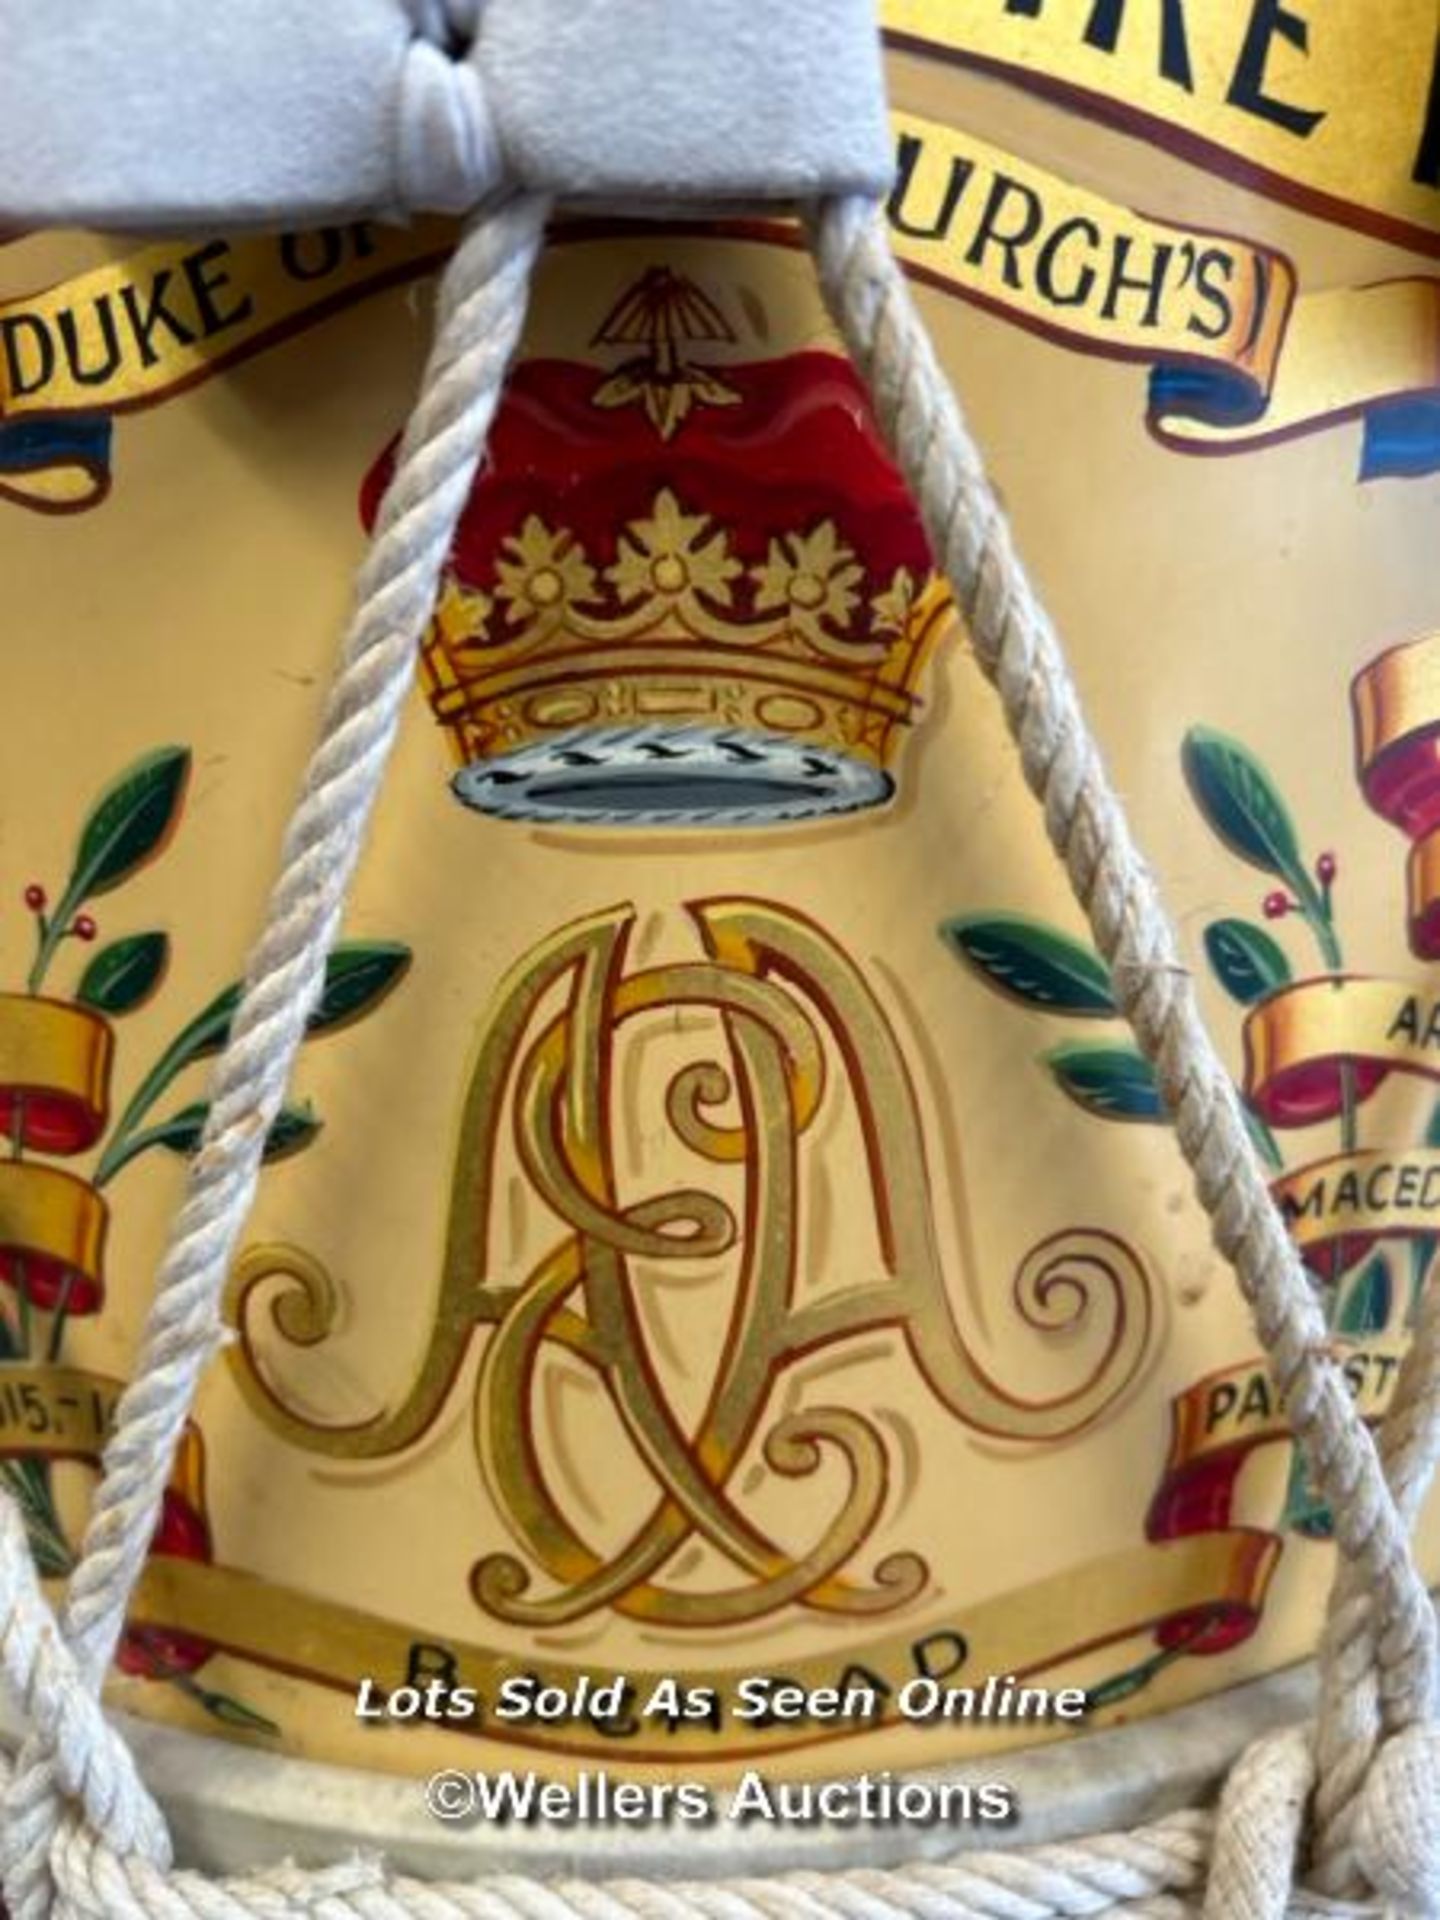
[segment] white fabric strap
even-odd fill
[[[843,191],[883,192],[891,163],[873,0],[223,0],[0,0],[0,224],[150,229],[308,223],[469,210],[501,182],[577,202],[660,210],[702,202],[785,202]]]

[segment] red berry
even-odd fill
[[[47,903],[47,895],[45,889],[37,883],[32,883],[25,888],[24,895],[24,903],[31,911],[37,913],[43,910]]]
[[[1316,867],[1317,876],[1322,886],[1329,886],[1334,882],[1338,869],[1337,861],[1334,853],[1326,851],[1320,855]]]
[[[98,929],[95,920],[88,914],[82,914],[77,917],[72,924],[71,931],[75,937],[83,942],[93,941],[96,936]]]
[[[1277,891],[1266,896],[1263,905],[1263,910],[1267,919],[1276,920],[1284,917],[1289,913],[1292,903],[1285,893]]]

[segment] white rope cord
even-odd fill
[[[40,1594],[23,1519],[10,1495],[0,1495],[0,1662],[27,1722],[43,1741],[61,1791],[80,1804],[90,1822],[108,1832],[120,1849],[134,1848],[155,1865],[169,1866],[169,1836],[162,1817],[139,1778],[127,1746],[106,1721],[98,1700],[81,1680],[72,1653],[58,1633],[54,1619]]]
[[[470,492],[506,371],[518,340],[549,203],[517,195],[480,216],[465,233],[441,281],[436,341],[357,586],[355,613],[282,855],[282,867],[226,1045],[213,1074],[207,1123],[160,1271],[133,1378],[119,1402],[78,1564],[65,1598],[64,1629],[83,1683],[96,1695],[119,1638],[130,1593],[147,1555],[178,1444],[205,1366],[222,1339],[220,1303],[236,1243],[252,1204],[266,1135],[281,1105],[293,1063],[318,996],[368,819],[384,773],[458,518]],[[32,1734],[3,1807],[0,1872],[13,1920],[41,1920],[49,1906],[46,1846],[58,1812],[56,1761],[50,1742]]]
[[[1440,1782],[1440,1760],[1434,1723],[1407,1728],[1376,1758],[1383,1727],[1370,1599],[1351,1562],[1338,1568],[1319,1654],[1321,1698],[1313,1745],[1298,1727],[1259,1740],[1232,1769],[1221,1800],[1214,1879],[1244,1890],[1238,1910],[1262,1916],[1282,1912],[1301,1851],[1307,1800],[1313,1792],[1314,1847],[1309,1877],[1319,1893],[1341,1899],[1364,1897],[1368,1873],[1404,1911],[1424,1912],[1440,1904],[1432,1879],[1440,1859],[1440,1827],[1433,1788]],[[1425,1290],[1411,1347],[1404,1357],[1379,1437],[1381,1456],[1401,1513],[1412,1526],[1433,1473],[1440,1444],[1440,1288]],[[1395,1799],[1404,1812],[1402,1827],[1387,1817],[1390,1768],[1407,1770],[1419,1763],[1419,1781],[1400,1780]],[[1430,1821],[1419,1818],[1419,1805],[1429,1797]]]
[[[1380,1687],[1389,1668],[1375,1658],[1375,1629],[1369,1597],[1353,1563],[1338,1568],[1320,1650],[1321,1697],[1316,1739],[1314,1812],[1316,1831],[1313,1883],[1328,1894],[1351,1895],[1363,1890],[1365,1880],[1356,1848],[1375,1856],[1373,1834],[1368,1845],[1362,1829],[1370,1823],[1364,1788],[1383,1730],[1404,1731],[1404,1720],[1393,1721]],[[1412,1343],[1402,1362],[1393,1398],[1380,1432],[1380,1451],[1398,1506],[1408,1526],[1413,1527],[1440,1456],[1440,1287],[1430,1285],[1423,1292]],[[1440,1781],[1440,1752],[1431,1747],[1430,1764]]]
[[[53,1859],[64,1920],[394,1920],[733,1920],[1017,1920],[1065,1920],[1123,1910],[1125,1914],[1195,1913],[1187,1898],[1203,1880],[1209,1818],[1201,1814],[1179,1814],[1138,1831],[1012,1853],[987,1853],[896,1869],[663,1882],[633,1877],[542,1881],[503,1873],[470,1883],[432,1883],[389,1872],[379,1861],[359,1859],[314,1873],[284,1867],[253,1876],[215,1881],[185,1870],[165,1874],[137,1855],[124,1859],[99,1846],[78,1822],[68,1821]]]
[[[1053,626],[1036,599],[949,383],[944,379],[892,253],[880,209],[862,200],[829,202],[814,223],[815,251],[828,301],[854,357],[869,378],[876,410],[967,618],[980,665],[996,686],[1029,784],[1044,808],[1047,828],[1114,978],[1116,999],[1156,1074],[1216,1240],[1250,1305],[1293,1429],[1333,1515],[1345,1573],[1342,1591],[1366,1595],[1374,1630],[1358,1637],[1350,1610],[1338,1614],[1350,1637],[1326,1636],[1332,1678],[1325,1684],[1323,1751],[1364,1749],[1357,1787],[1374,1746],[1362,1734],[1366,1688],[1383,1700],[1386,1726],[1398,1732],[1426,1723],[1434,1710],[1435,1615],[1408,1548],[1407,1527],[1436,1463],[1434,1320],[1415,1348],[1394,1429],[1408,1513],[1396,1509],[1377,1450],[1331,1355],[1320,1308],[1258,1165],[1235,1089],[1204,1027],[1162,903],[1105,773]],[[1298,1803],[1293,1747],[1265,1751],[1288,1755],[1284,1792]],[[1216,1913],[1231,1909],[1221,1871],[1211,1893]]]
[[[26,1703],[32,1735],[4,1785],[0,1872],[13,1920],[617,1920],[636,1913],[648,1920],[1042,1920],[1115,1912],[1161,1920],[1194,1914],[1210,1857],[1205,1914],[1240,1920],[1377,1911],[1372,1905],[1290,1892],[1313,1762],[1308,1740],[1294,1732],[1251,1749],[1218,1818],[1184,1813],[1131,1833],[901,1868],[665,1884],[639,1879],[542,1882],[504,1874],[465,1884],[421,1883],[370,1861],[217,1880],[169,1868],[163,1828],[95,1701],[154,1529],[173,1454],[206,1362],[220,1339],[219,1296],[256,1185],[261,1150],[314,1004],[441,573],[516,341],[547,208],[520,196],[491,209],[469,229],[442,282],[438,339],[358,588],[356,613],[229,1044],[215,1069],[210,1123],[160,1275],[135,1378],[122,1400],[66,1613],[63,1646],[12,1516],[0,1516],[0,1663]],[[1347,1676],[1331,1715],[1351,1714],[1366,1688],[1390,1741],[1371,1757],[1349,1847],[1364,1886],[1384,1885],[1416,1913],[1433,1890],[1440,1831],[1423,1749],[1400,1743],[1429,1731],[1436,1626],[1404,1534],[1434,1462],[1440,1310],[1428,1311],[1386,1434],[1396,1497],[1326,1348],[1323,1321],[1254,1159],[1234,1090],[1203,1029],[1163,910],[1106,780],[1053,631],[1031,592],[971,441],[892,260],[880,210],[870,201],[836,201],[820,210],[813,229],[822,281],[968,618],[980,662],[997,687],[1029,781],[1116,981],[1117,998],[1156,1069],[1220,1249],[1235,1267],[1317,1481],[1330,1504],[1351,1588],[1337,1590]],[[1378,1761],[1402,1751],[1382,1807],[1373,1805]],[[1398,1881],[1376,1865],[1381,1847],[1404,1855]]]

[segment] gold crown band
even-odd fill
[[[866,604],[857,591],[865,573],[831,523],[772,538],[766,559],[746,569],[733,554],[727,534],[703,514],[689,514],[667,488],[658,494],[650,516],[620,533],[615,562],[601,573],[574,535],[532,516],[503,544],[491,592],[447,582],[424,652],[426,691],[463,767],[579,730],[670,722],[794,740],[885,768],[918,706],[916,689],[932,648],[953,617],[953,602],[943,581],[918,582],[903,568]],[[737,603],[735,588],[743,578],[752,590],[748,611]]]

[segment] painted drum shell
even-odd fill
[[[420,1780],[444,1766],[784,1775],[1004,1778],[1021,1803],[1004,1843],[1125,1823],[1194,1799],[1250,1737],[1300,1713],[1333,1554],[1240,1305],[1212,1252],[968,648],[871,444],[814,454],[802,420],[821,385],[854,399],[793,234],[763,223],[707,232],[565,225],[553,238],[518,378],[524,488],[503,445],[438,607],[323,1028],[307,1046],[227,1306],[243,1337],[206,1384],[114,1685],[191,1858],[232,1868],[287,1852],[318,1860],[361,1832],[422,1869],[494,1864],[823,1865],[999,1842],[985,1827],[749,1835],[641,1830],[450,1834],[425,1815]],[[949,63],[892,55],[904,136],[922,140],[901,207],[921,301],[972,414],[1180,929],[1184,952],[1319,1284],[1349,1277],[1335,1330],[1354,1391],[1378,1415],[1394,1376],[1426,1226],[1431,1028],[1429,803],[1436,741],[1432,477],[1375,471],[1377,424],[1306,414],[1290,387],[1324,288],[1355,295],[1354,342],[1389,339],[1359,291],[1422,276],[1414,254]],[[313,726],[383,455],[405,413],[427,327],[415,286],[449,234],[345,231],[286,243],[175,243],[167,299],[203,278],[217,312],[278,315],[272,336],[215,335],[212,367],[65,420],[71,464],[6,474],[0,533],[16,623],[38,639],[12,666],[18,727],[2,797],[17,895],[33,869],[57,896],[89,809],[146,756],[183,742],[190,785],[129,876],[90,903],[98,946],[163,928],[170,958],[137,1002],[98,1016],[113,1057],[87,1084],[99,1139],[49,1138],[19,1163],[102,1195],[108,1229],[61,1327],[65,1380],[0,1370],[0,1437],[44,1464],[57,1528],[73,1530],[144,1298],[212,1052]],[[370,1665],[390,1687],[455,1647],[597,1671],[911,1671],[917,1643],[968,1635],[976,1662],[1103,1690],[1083,1732],[1039,1746],[1011,1728],[646,1747],[357,1726],[347,1685]],[[703,698],[709,739],[764,740],[811,807],[544,815],[536,789],[566,754],[677,752]],[[972,279],[964,254],[1003,178],[1002,205],[1071,223],[1048,264],[1094,271],[1095,301],[1047,305],[993,236]],[[736,337],[597,338],[656,268],[699,289]],[[7,248],[4,301],[135,259],[134,245],[38,235]],[[694,391],[669,440],[616,376],[678,339]],[[773,1404],[733,1355],[760,1336],[733,1304],[756,1273],[780,1286]],[[1221,798],[1251,779],[1280,797],[1296,842],[1262,859]],[[683,558],[705,577],[683,617],[645,627],[639,565]],[[1144,325],[1145,289],[1121,288],[1107,333],[1104,274],[1178,261],[1189,238],[1194,272]],[[970,141],[966,239],[923,249],[950,179],[947,141]],[[541,535],[575,580],[571,627],[543,630]],[[1212,375],[1254,418],[1190,423],[1176,403]],[[585,426],[585,525],[567,515],[562,414]],[[134,1125],[126,1118],[148,1072],[199,1021],[201,1037]],[[64,945],[44,989],[70,1008],[93,954]],[[474,803],[474,766],[529,781],[521,807]],[[687,1518],[673,1563],[655,1560],[657,1487]],[[1218,259],[1231,263],[1232,333],[1201,348],[1189,320],[1218,325]],[[647,1359],[627,1380],[595,1359],[624,1323]],[[583,1295],[572,1279],[579,1245],[630,1288]],[[838,1338],[837,1292],[895,1285]],[[740,427],[786,455],[748,479]],[[537,1444],[514,1408],[531,1389],[555,1425]],[[733,1268],[752,1221],[774,1267]],[[911,576],[894,630],[878,624],[897,571]],[[1433,1514],[1421,1537],[1426,1574],[1440,1572]],[[739,1439],[710,1403],[748,1408]],[[813,573],[831,611],[806,625]],[[870,775],[848,806],[841,769]]]

